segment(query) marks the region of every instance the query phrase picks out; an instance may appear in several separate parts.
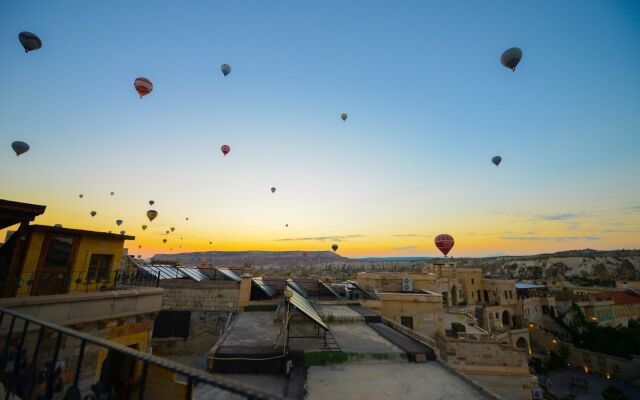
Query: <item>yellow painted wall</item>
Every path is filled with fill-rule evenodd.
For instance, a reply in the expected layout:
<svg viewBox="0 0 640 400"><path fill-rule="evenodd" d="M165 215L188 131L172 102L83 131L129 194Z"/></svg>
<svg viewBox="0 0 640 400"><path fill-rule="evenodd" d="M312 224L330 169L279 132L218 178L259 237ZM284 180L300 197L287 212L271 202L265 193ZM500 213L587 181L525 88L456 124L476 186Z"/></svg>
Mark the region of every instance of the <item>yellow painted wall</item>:
<svg viewBox="0 0 640 400"><path fill-rule="evenodd" d="M144 331L129 335L118 337L109 337L108 340L128 347L133 346L139 351L146 352L150 335L150 331ZM99 380L101 371L102 365L108 354L108 350L103 348L99 351L95 377L96 381ZM141 363L136 364L135 376L138 377L141 372Z"/></svg>
<svg viewBox="0 0 640 400"><path fill-rule="evenodd" d="M96 237L86 234L81 236L78 249L74 263L73 263L69 286L69 293L92 291L100 290L100 288L104 283L97 284L93 280L88 286L86 283L86 277L89 267L90 260L92 254L108 254L113 256L108 287L112 287L114 278L121 261L124 243L124 239L114 238ZM30 241L27 248L21 276L21 284L17 291L17 296L25 296L29 295L30 287L27 283L28 280L34 279L45 237L47 232L35 229L32 233ZM75 283L78 277L81 281L80 285Z"/></svg>
<svg viewBox="0 0 640 400"><path fill-rule="evenodd" d="M413 329L417 332L430 337L435 337L435 334L442 331L443 321L442 314L443 310L442 297L433 297L425 295L399 294L379 294L381 301L381 307L380 312L382 316L395 322L401 325L401 316L413 317Z"/></svg>

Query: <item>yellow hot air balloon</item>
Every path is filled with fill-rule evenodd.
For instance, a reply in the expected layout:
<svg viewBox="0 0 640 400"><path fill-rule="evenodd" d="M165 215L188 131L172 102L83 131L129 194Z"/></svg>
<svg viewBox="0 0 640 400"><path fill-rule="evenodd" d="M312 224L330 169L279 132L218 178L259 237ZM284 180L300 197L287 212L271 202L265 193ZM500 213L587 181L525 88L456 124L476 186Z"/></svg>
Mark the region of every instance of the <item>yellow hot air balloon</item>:
<svg viewBox="0 0 640 400"><path fill-rule="evenodd" d="M146 225L142 225L142 229L145 230L146 230L148 226Z"/></svg>
<svg viewBox="0 0 640 400"><path fill-rule="evenodd" d="M171 232L175 231L175 227L172 227L170 228Z"/></svg>
<svg viewBox="0 0 640 400"><path fill-rule="evenodd" d="M156 210L148 210L146 214L149 220L152 221L157 217L158 213Z"/></svg>

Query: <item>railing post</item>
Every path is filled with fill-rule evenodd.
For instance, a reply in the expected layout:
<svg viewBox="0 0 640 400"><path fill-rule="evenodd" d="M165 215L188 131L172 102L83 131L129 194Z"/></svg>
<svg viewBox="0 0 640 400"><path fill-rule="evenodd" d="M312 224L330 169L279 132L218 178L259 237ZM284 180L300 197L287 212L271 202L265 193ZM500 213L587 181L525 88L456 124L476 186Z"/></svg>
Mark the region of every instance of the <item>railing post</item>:
<svg viewBox="0 0 640 400"><path fill-rule="evenodd" d="M58 359L60 346L62 341L63 333L59 332L56 342L56 346L54 352L49 371L49 374L47 382L47 398L51 398L53 394L54 378L55 377L56 365Z"/></svg>
<svg viewBox="0 0 640 400"><path fill-rule="evenodd" d="M140 382L139 396L139 400L143 400L144 396L146 381L148 370L148 363L147 361L143 361L143 367L142 376Z"/></svg>
<svg viewBox="0 0 640 400"><path fill-rule="evenodd" d="M9 400L11 394L15 388L18 380L18 372L20 368L21 355L25 340L29 323L29 320L24 320L24 324L18 348L14 360L14 367L12 376L11 380L5 383L5 389L6 391L5 400Z"/></svg>
<svg viewBox="0 0 640 400"><path fill-rule="evenodd" d="M12 316L9 329L2 352L0 356L0 373L4 373L8 357L8 350L14 327L16 318L16 316Z"/></svg>

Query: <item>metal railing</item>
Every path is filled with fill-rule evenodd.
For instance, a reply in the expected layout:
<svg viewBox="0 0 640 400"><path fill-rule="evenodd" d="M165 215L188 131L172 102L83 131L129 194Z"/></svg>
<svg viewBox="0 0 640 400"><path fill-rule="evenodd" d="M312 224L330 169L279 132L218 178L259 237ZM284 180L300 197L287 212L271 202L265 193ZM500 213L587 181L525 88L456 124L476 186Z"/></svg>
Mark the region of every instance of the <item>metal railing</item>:
<svg viewBox="0 0 640 400"><path fill-rule="evenodd" d="M106 290L112 290L116 288L123 288L137 286L158 287L159 277L143 271L134 271L130 272L114 271L102 276L97 275L88 270L82 270L76 271L66 277L64 274L51 274L43 273L37 276L35 272L24 273L14 279L10 283L13 287L13 292L17 295L56 294L60 294ZM0 282L0 286L4 286L4 282Z"/></svg>
<svg viewBox="0 0 640 400"><path fill-rule="evenodd" d="M187 400L193 399L195 385L206 385L250 399L284 399L284 397L266 392L235 381L146 353L112 342L48 322L11 310L0 308L0 381L4 387L4 398L43 399L63 398L67 400L94 399L138 399L153 398L153 390L158 391L159 381L150 381L151 371L163 370L164 373L154 375L153 379L163 378L167 387L178 384L176 376L184 380L181 387ZM104 349L110 357L134 363L137 372L133 378L116 380L108 372L120 373L121 369L113 368L115 364L108 365L106 360L100 365L95 354Z"/></svg>

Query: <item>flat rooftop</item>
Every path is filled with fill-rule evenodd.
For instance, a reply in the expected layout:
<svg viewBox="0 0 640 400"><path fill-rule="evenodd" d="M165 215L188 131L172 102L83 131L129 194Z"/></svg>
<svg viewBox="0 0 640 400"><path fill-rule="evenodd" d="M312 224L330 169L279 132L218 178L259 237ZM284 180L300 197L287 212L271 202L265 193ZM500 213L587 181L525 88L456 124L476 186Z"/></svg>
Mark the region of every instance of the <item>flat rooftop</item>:
<svg viewBox="0 0 640 400"><path fill-rule="evenodd" d="M396 400L454 400L485 399L487 398L438 363L431 362L418 364L405 362L385 362L373 364L341 364L325 366L313 366L308 369L306 386L308 394L307 400L342 399L359 400L383 399Z"/></svg>
<svg viewBox="0 0 640 400"><path fill-rule="evenodd" d="M465 326L466 332L471 333L487 333L486 331L468 323L466 315L460 313L448 312L444 312L443 315L443 322L446 329L451 329L451 324L454 322L460 323Z"/></svg>

